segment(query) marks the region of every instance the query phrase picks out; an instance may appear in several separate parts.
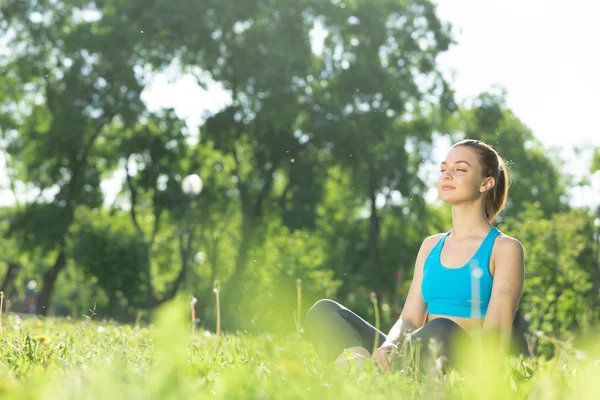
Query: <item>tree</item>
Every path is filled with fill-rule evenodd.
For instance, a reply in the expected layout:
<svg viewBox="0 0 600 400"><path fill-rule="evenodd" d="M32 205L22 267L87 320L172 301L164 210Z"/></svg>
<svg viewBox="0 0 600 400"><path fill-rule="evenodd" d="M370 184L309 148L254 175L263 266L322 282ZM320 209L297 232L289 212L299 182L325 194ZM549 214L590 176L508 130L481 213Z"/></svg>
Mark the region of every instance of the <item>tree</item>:
<svg viewBox="0 0 600 400"><path fill-rule="evenodd" d="M110 216L105 212L80 208L73 229L73 234L69 236L69 243L67 250L73 261L87 276L95 278L98 286L104 290L109 301L109 315L116 316L123 312L119 308L126 309L130 307L141 308L146 306L148 287L153 283L148 281L150 268L148 256L148 244L131 225L129 220L118 215ZM122 298L126 302L122 306L118 305Z"/></svg>
<svg viewBox="0 0 600 400"><path fill-rule="evenodd" d="M145 8L137 20L142 3L128 2L123 12L136 29L143 30L142 43L147 48L146 59L159 69L176 61L185 70L196 74L201 82L204 74L221 83L231 93L232 104L209 118L201 129L201 145L211 145L235 163L231 173L236 183L242 221L237 267L225 289L231 297L239 293L247 269L249 252L264 239L264 223L272 205L284 207L284 222L294 229L312 225L324 183L321 178L331 158L324 153L333 149L333 161L353 170L359 195L372 203L370 234L365 256L378 253L379 219L374 204L377 193L387 187L393 190L401 188L406 197L418 196L419 183L414 178L421 154L409 157L410 150L421 151L438 120L436 112L451 105L451 91L435 69L435 57L450 44L448 29L436 18L434 5L427 1L412 1L405 4L354 2L344 8L315 1L282 1L275 2L254 1L241 4L227 1L215 2L159 2ZM329 34L323 54L313 54L310 37L317 20ZM384 162L375 156L387 148L387 157ZM416 82L421 79L428 81L420 87ZM348 162L349 153L358 158Z"/></svg>
<svg viewBox="0 0 600 400"><path fill-rule="evenodd" d="M15 92L14 99L23 99L17 117L2 119L9 122L4 130L17 178L37 188L41 192L52 190L57 194L40 197L17 214L10 231L26 249L39 249L56 257L53 265L45 271L38 302L42 315L47 312L57 277L68 263L67 242L78 206L97 208L104 202L99 182L117 167L118 156L125 152L133 153L131 146L149 138L139 131L139 142L119 140L121 135L136 126L140 118L148 115L140 98L143 87L136 74L139 57L136 52L136 38L130 34L129 26L114 9L114 3L102 2L105 9L99 10L88 4L73 0L66 2L8 1L0 11L4 29L13 35L7 46L12 49L11 59L5 66L14 76L12 88ZM154 118L153 123L172 129L176 123L170 115ZM148 284L148 306L159 303ZM136 205L134 200L131 215L135 216ZM165 140L169 139L164 130L160 133ZM15 110L7 107L3 115ZM175 281L172 292L179 286ZM157 178L151 174L144 179Z"/></svg>
<svg viewBox="0 0 600 400"><path fill-rule="evenodd" d="M324 15L323 24L328 34L319 64L307 78L305 130L318 147L330 151L335 162L351 174L350 184L356 199L369 207L369 215L365 239L357 242L358 250L354 253L347 272L381 277L368 280L370 288L389 287L390 270L397 269L396 261L386 264L382 245L389 238L382 238L382 218L386 213L378 209L377 199L380 195L388 203L391 193L401 194L403 207L410 207L410 212L423 218L426 212L423 197L426 188L417 173L424 160L429 158L432 134L436 128L453 109L453 94L448 85L436 68L436 57L448 48L452 41L448 25L442 24L435 12L435 6L427 1L401 3L353 2L339 12Z"/></svg>

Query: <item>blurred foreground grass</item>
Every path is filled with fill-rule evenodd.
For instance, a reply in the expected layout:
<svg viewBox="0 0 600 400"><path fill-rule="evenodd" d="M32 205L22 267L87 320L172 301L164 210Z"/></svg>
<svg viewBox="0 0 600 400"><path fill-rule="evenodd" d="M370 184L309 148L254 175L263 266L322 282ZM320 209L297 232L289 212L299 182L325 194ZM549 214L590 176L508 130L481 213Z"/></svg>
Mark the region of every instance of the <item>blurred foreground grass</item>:
<svg viewBox="0 0 600 400"><path fill-rule="evenodd" d="M548 361L511 358L508 362L495 361L487 356L473 356L470 373L462 377L454 371L445 376L419 376L399 371L380 375L369 366L364 370L334 371L331 366L320 363L310 345L293 335L282 337L273 336L227 335L220 338L206 331L196 331L193 335L187 321L186 303L182 301L166 305L157 313L154 325L139 328L100 321L26 318L10 315L2 321L2 340L0 355L0 399L173 399L196 398L249 399L382 399L387 398L476 399L600 399L600 361L600 357L591 348L585 353L568 347L562 348L556 357Z"/></svg>

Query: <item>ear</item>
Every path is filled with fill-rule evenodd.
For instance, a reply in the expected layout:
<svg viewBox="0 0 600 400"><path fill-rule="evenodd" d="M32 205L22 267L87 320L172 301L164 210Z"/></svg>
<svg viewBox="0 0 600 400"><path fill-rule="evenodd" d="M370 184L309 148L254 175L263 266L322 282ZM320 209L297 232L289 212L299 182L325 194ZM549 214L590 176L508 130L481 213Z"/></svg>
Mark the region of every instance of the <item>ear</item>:
<svg viewBox="0 0 600 400"><path fill-rule="evenodd" d="M495 186L495 179L492 177L488 177L486 178L485 178L480 187L480 192L485 192L491 189Z"/></svg>

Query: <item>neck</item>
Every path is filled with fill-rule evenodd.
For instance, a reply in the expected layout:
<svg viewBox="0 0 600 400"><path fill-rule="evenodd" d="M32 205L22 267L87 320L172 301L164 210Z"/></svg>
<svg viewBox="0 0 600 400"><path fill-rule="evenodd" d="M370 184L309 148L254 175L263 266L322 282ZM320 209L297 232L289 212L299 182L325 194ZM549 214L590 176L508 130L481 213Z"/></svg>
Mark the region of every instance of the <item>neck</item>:
<svg viewBox="0 0 600 400"><path fill-rule="evenodd" d="M456 205L452 207L452 236L458 239L482 235L488 232L491 227L491 223L487 220L483 206L478 202Z"/></svg>

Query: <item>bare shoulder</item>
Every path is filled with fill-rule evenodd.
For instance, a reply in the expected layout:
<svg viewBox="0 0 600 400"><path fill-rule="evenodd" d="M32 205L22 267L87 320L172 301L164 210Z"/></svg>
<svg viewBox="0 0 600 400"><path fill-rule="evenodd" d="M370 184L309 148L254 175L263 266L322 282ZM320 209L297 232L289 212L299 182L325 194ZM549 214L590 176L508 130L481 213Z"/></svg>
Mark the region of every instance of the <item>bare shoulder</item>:
<svg viewBox="0 0 600 400"><path fill-rule="evenodd" d="M494 245L492 254L494 269L493 273L495 290L500 294L522 293L525 275L524 258L524 250L520 241L507 235L501 234L497 239Z"/></svg>
<svg viewBox="0 0 600 400"><path fill-rule="evenodd" d="M421 245L416 258L415 267L415 277L420 276L420 272L423 272L424 264L431 251L435 245L444 234L440 233L435 235L430 236L424 239Z"/></svg>
<svg viewBox="0 0 600 400"><path fill-rule="evenodd" d="M493 254L495 270L496 271L500 270L505 272L512 271L511 273L522 274L524 271L524 248L520 241L515 238L502 234L496 239L493 249Z"/></svg>
<svg viewBox="0 0 600 400"><path fill-rule="evenodd" d="M421 245L420 253L425 256L428 255L438 241L443 237L445 233L440 233L428 237L424 239Z"/></svg>
<svg viewBox="0 0 600 400"><path fill-rule="evenodd" d="M499 255L507 255L518 256L522 257L524 253L524 249L523 246L519 240L510 236L504 234L500 234L496 240L495 249Z"/></svg>

